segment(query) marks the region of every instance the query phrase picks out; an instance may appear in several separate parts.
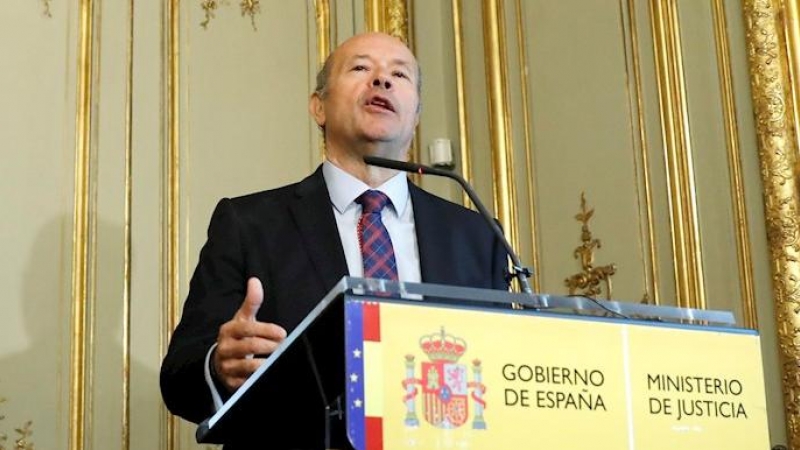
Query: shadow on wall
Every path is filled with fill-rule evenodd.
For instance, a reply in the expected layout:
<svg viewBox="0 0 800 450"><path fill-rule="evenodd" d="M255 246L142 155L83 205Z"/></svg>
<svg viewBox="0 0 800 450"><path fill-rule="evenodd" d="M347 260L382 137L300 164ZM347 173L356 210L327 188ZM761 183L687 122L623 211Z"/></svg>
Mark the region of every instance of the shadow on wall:
<svg viewBox="0 0 800 450"><path fill-rule="evenodd" d="M26 259L20 255L19 267L22 289L18 298L6 298L7 302L18 302L23 312L24 328L29 344L26 348L0 357L0 397L8 400L0 406L0 438L4 433L10 443L24 436L15 429L30 421L33 434L25 439L37 448L60 448L68 438L69 423L72 325L72 217L67 215L51 219L38 231ZM122 431L123 367L122 328L123 320L123 227L98 219L97 228L95 279L94 333L88 320L85 337L92 340L87 356L91 361L86 371L88 389L87 406L92 413L93 425L91 438L98 448L118 448ZM158 415L160 402L157 391L151 393L146 389L139 389L131 383L130 407L132 415L140 411ZM142 362L130 359L131 380L152 380L157 387L157 373ZM14 268L13 261L7 267Z"/></svg>

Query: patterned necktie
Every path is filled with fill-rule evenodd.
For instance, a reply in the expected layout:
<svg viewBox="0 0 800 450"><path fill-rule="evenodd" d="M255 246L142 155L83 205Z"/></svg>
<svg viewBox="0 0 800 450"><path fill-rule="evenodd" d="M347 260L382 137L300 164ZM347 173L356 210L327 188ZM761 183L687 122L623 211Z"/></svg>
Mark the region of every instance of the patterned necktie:
<svg viewBox="0 0 800 450"><path fill-rule="evenodd" d="M367 190L357 198L356 202L362 205L362 215L358 223L358 235L364 270L364 278L371 278L386 279L394 281L398 280L397 266L390 236L381 219L381 211L390 201L386 195L379 191L373 190Z"/></svg>

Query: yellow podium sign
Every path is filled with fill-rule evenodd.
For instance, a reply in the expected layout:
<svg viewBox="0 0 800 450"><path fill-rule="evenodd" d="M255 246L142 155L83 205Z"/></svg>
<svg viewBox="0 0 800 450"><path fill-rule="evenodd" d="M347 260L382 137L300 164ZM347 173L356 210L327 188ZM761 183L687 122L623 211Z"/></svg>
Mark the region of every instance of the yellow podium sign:
<svg viewBox="0 0 800 450"><path fill-rule="evenodd" d="M358 301L346 303L346 343L348 435L356 449L508 449L537 448L663 450L706 448L754 450L768 447L767 418L759 338L753 331L663 324L527 312L455 308L408 303Z"/></svg>

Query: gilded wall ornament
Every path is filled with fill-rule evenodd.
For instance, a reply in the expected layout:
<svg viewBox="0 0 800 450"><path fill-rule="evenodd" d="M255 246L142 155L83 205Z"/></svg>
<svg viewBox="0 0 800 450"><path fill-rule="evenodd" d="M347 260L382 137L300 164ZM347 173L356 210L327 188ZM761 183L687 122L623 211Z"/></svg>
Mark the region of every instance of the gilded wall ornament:
<svg viewBox="0 0 800 450"><path fill-rule="evenodd" d="M587 209L585 195L581 192L581 210L574 218L582 223L581 232L581 244L573 252L573 257L581 262L581 271L565 279L565 284L569 290L569 295L580 295L593 298L602 293L603 286L605 286L607 300L612 298L612 288L611 277L616 273L616 264L610 264L603 266L594 266L594 252L601 247L601 241L592 237L588 224L594 213L594 209Z"/></svg>
<svg viewBox="0 0 800 450"><path fill-rule="evenodd" d="M200 5L204 12L204 20L199 24L205 29L207 29L210 21L216 17L216 13L220 6L229 4L228 0L202 0ZM239 4L242 17L248 16L254 31L257 30L255 19L255 16L261 12L261 0L240 0Z"/></svg>
<svg viewBox="0 0 800 450"><path fill-rule="evenodd" d="M51 8L51 0L41 0L41 2L43 6L43 15L46 17L50 18L52 17Z"/></svg>
<svg viewBox="0 0 800 450"><path fill-rule="evenodd" d="M32 425L32 421L25 422L23 426L15 428L14 433L18 436L14 441L13 447L5 447L8 440L8 436L6 433L0 432L0 450L35 450L34 445L30 440L33 433ZM2 421L5 420L5 416L0 413L0 425L2 425ZM6 402L5 398L0 397L0 405Z"/></svg>
<svg viewBox="0 0 800 450"><path fill-rule="evenodd" d="M796 165L797 140L792 127L794 113L791 98L791 84L782 18L784 11L777 0L746 0L743 5L750 72L751 92L755 118L764 197L767 234L770 249L777 334L781 365L788 448L800 448L800 355L800 235L798 182L793 171Z"/></svg>

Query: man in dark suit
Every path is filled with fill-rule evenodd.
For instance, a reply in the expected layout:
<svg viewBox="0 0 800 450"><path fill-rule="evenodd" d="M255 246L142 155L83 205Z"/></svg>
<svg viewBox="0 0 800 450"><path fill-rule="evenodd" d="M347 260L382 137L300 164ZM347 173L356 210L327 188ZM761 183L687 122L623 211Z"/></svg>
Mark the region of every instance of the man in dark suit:
<svg viewBox="0 0 800 450"><path fill-rule="evenodd" d="M309 111L325 134L326 160L313 174L298 183L268 191L220 201L213 214L180 321L174 333L161 370L161 389L166 406L175 414L196 423L210 417L226 398L236 391L288 334L344 275L364 276L357 229L362 207L358 200L364 191L378 190L389 199L381 214L396 255L396 274L400 280L508 290L505 274L508 254L479 214L425 192L410 182L404 173L365 165L362 156L371 155L406 161L420 112L420 72L415 57L399 39L380 33L367 33L350 38L330 55L317 79L317 88L310 98ZM324 423L319 394L298 389L311 370L298 370L297 376L270 399L265 399L257 423L264 426L248 435L236 436L226 448L323 448ZM291 411L276 411L269 406L290 399L297 406ZM331 341L340 342L342 338L332 331ZM338 446L347 446L340 435Z"/></svg>

